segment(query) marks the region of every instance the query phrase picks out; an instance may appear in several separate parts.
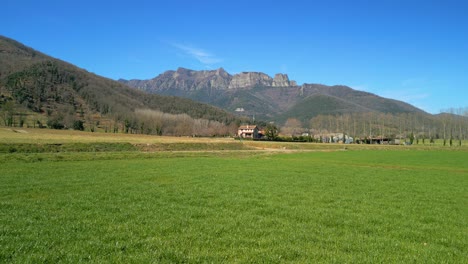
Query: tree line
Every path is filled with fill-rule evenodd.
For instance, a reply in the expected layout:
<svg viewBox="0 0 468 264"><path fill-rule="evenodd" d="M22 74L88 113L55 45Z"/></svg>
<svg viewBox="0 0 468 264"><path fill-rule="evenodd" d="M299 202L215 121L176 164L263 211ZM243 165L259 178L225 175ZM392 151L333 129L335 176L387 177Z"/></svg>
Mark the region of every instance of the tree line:
<svg viewBox="0 0 468 264"><path fill-rule="evenodd" d="M468 130L468 108L453 108L444 110L439 115L430 115L426 113L410 113L388 114L372 112L366 113L355 113L336 115L318 115L313 118L306 124L295 118L289 118L280 129L283 135L297 136L304 133L315 135L324 135L332 133L340 133L357 138L365 139L378 138L383 138L404 139L420 141L424 143L432 141L436 139L443 139L444 145L448 145L461 144L463 140L467 140Z"/></svg>
<svg viewBox="0 0 468 264"><path fill-rule="evenodd" d="M171 114L149 109L137 109L134 113L123 115L113 115L111 120L102 126L108 125L109 129L105 128L106 131L111 131L115 133L147 134L152 135L179 136L225 136L232 135L237 131L238 123L234 122L230 124L226 124L218 121L192 117L187 114Z"/></svg>

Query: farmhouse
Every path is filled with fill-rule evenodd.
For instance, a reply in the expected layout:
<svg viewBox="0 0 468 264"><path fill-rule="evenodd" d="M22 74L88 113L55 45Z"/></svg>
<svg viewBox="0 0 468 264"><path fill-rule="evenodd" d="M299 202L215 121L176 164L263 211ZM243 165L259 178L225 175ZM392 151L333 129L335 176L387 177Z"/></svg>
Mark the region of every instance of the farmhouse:
<svg viewBox="0 0 468 264"><path fill-rule="evenodd" d="M237 135L242 138L250 138L255 139L259 138L259 130L257 126L255 125L243 125L238 128L238 132Z"/></svg>

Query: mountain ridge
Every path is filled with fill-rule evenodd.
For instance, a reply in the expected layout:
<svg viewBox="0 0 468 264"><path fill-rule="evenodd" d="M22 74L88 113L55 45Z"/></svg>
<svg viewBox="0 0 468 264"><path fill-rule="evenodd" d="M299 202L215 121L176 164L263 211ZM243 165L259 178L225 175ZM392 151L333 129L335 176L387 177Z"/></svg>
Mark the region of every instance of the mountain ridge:
<svg viewBox="0 0 468 264"><path fill-rule="evenodd" d="M208 87L222 90L229 89L250 88L256 86L287 87L292 86L297 86L297 83L289 78L287 74L278 73L273 77L261 72L243 72L232 75L227 72L222 68L219 68L215 70L204 70L198 71L180 67L176 70L169 70L152 79L146 80L130 79L132 80L119 79L118 81L133 87L147 88L149 89L156 86L162 89L170 88L176 86L180 89L185 90L195 90Z"/></svg>
<svg viewBox="0 0 468 264"><path fill-rule="evenodd" d="M306 115L301 114L303 122L318 115L332 112L339 114L350 112L410 113L427 113L405 102L386 98L367 92L355 90L345 85L337 85L329 86L321 84L306 83L299 85L294 81L289 79L287 74L278 73L273 77L261 72L243 72L232 75L223 69L198 71L179 67L176 71L170 70L158 75L154 78L146 80L126 80L120 79L119 81L137 89L151 93L184 97L217 106L233 113L238 109L245 109L242 113L251 116L257 116L272 121L282 121L289 112L289 117L296 117L297 113L294 112L295 106L313 95L323 95L319 98L330 97L330 101L342 111L332 111L329 106L321 104L323 108L309 107L314 111L309 111ZM342 102L343 106L336 105L335 102ZM308 109L301 105L300 109Z"/></svg>

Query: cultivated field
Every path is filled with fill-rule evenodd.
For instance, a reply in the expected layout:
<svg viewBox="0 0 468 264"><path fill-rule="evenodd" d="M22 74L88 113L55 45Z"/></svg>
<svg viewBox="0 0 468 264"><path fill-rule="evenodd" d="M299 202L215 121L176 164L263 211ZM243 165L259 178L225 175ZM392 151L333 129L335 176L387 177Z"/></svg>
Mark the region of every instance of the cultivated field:
<svg viewBox="0 0 468 264"><path fill-rule="evenodd" d="M176 263L180 262L275 263L290 262L321 263L466 263L468 242L468 147L401 146L356 146L279 143L237 141L226 139L172 138L132 135L122 135L29 129L15 132L6 128L0 128L0 218L0 262L65 262Z"/></svg>

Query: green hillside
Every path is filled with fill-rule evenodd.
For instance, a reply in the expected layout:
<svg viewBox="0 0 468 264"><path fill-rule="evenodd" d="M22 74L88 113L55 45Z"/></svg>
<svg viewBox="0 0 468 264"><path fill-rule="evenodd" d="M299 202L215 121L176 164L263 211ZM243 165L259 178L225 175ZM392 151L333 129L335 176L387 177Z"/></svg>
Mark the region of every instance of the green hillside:
<svg viewBox="0 0 468 264"><path fill-rule="evenodd" d="M338 115L342 113L365 112L371 112L371 109L367 109L360 105L354 104L348 101L343 100L339 98L327 95L315 94L304 99L287 110L287 111L280 115L278 119L280 123L284 123L288 118L295 118L299 119L302 123L308 123L309 120L315 116L320 115Z"/></svg>
<svg viewBox="0 0 468 264"><path fill-rule="evenodd" d="M119 126L134 126L133 131L142 125L142 120L134 111L145 109L173 115L185 114L194 119L201 119L215 121L227 125L234 122L239 122L235 116L215 107L205 104L182 98L149 94L130 88L123 84L88 72L65 62L52 58L5 37L0 37L0 104L5 125L11 125L7 116L9 112L14 124L22 123L21 118L28 120L36 119L40 122L51 124L51 120L60 122L62 127L72 127L75 122L82 122L90 126L92 125L88 123L100 123L112 120Z"/></svg>

